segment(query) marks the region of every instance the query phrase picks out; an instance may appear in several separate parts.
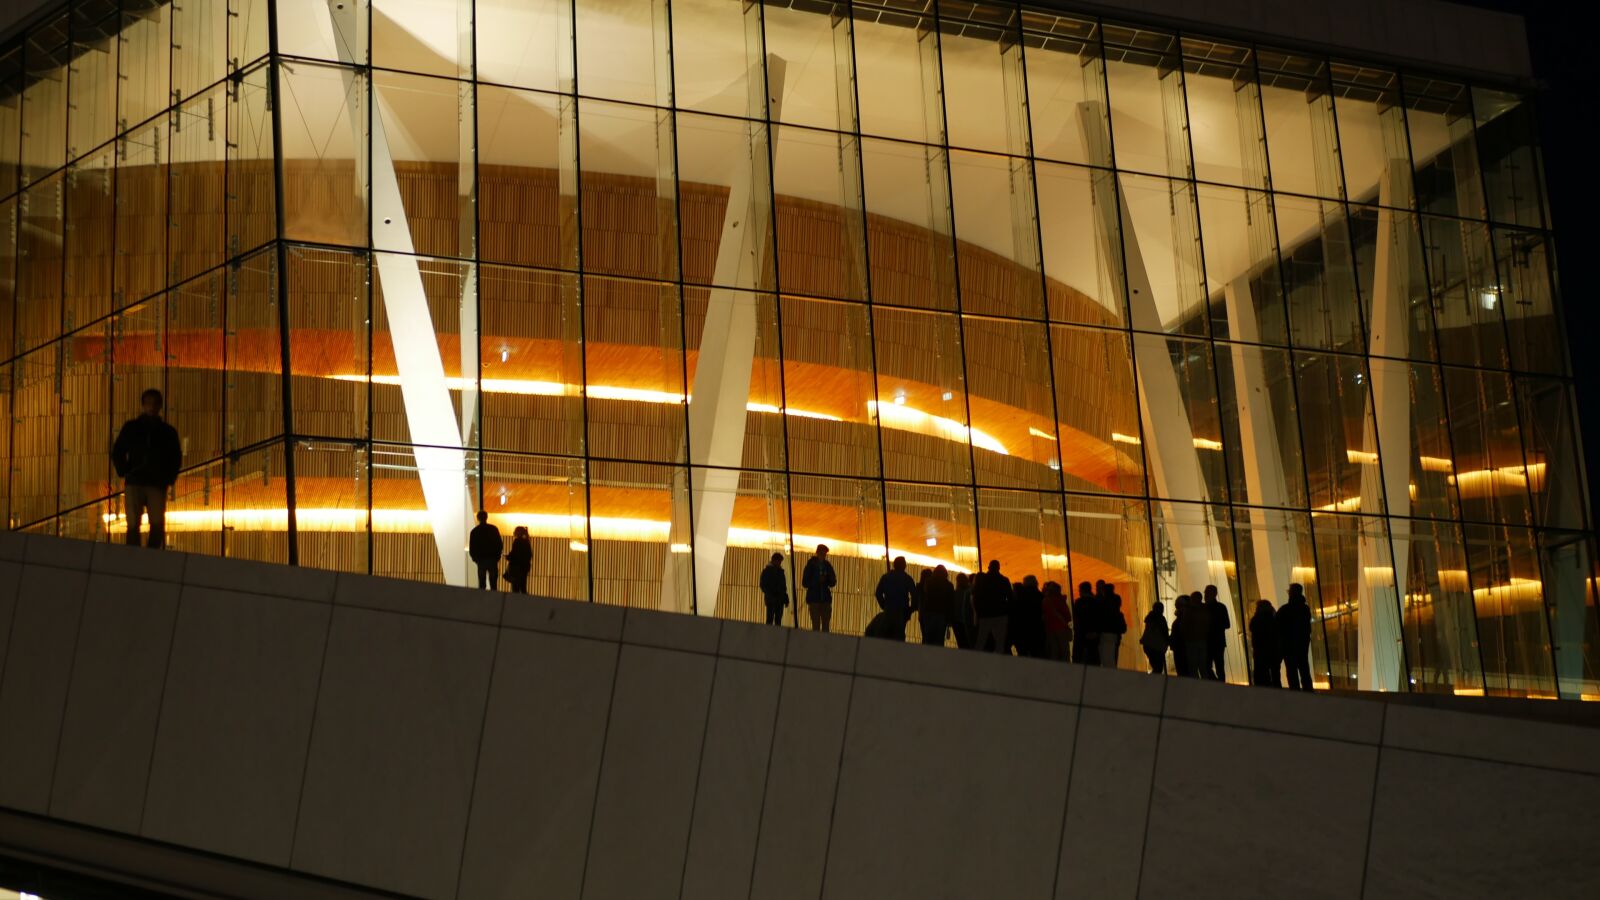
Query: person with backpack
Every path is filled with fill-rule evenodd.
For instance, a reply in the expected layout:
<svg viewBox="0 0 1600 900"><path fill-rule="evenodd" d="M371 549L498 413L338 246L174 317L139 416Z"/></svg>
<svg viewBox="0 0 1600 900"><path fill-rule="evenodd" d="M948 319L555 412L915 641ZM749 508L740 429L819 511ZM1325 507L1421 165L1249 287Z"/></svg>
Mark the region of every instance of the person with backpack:
<svg viewBox="0 0 1600 900"><path fill-rule="evenodd" d="M763 596L766 614L766 624L781 626L783 612L789 602L787 591L788 582L782 567L783 554L775 552L761 572L759 584Z"/></svg>

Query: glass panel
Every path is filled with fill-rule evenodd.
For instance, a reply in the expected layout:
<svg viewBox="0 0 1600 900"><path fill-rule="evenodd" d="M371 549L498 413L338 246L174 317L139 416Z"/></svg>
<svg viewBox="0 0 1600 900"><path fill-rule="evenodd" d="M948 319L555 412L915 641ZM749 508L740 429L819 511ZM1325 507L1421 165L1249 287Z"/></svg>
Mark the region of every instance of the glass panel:
<svg viewBox="0 0 1600 900"><path fill-rule="evenodd" d="M467 291L472 279L470 263L381 253L373 255L375 272L372 308L372 433L375 440L457 447L474 445L478 389L477 335L462 333L462 323L476 316L476 299ZM437 354L455 412L450 433L412 434L408 404L402 400L402 380L425 378L432 368L425 357ZM415 322L401 329L391 330L392 317L397 311L415 309L406 293L413 289L413 280L420 285L429 315L423 346L409 342L419 334Z"/></svg>
<svg viewBox="0 0 1600 900"><path fill-rule="evenodd" d="M979 488L978 496L979 543L983 562L993 559L1000 561L1003 572L1016 582L1029 573L1037 575L1041 584L1056 581L1069 596L1075 592L1069 591L1071 576L1060 494L986 489ZM976 548L951 547L950 551L962 567L953 572L977 569L979 561Z"/></svg>
<svg viewBox="0 0 1600 900"><path fill-rule="evenodd" d="M10 469L11 517L9 526L13 529L56 515L58 458L61 423L59 399L61 388L58 356L60 345L54 344L17 359L13 371L13 421L9 462Z"/></svg>
<svg viewBox="0 0 1600 900"><path fill-rule="evenodd" d="M472 50L473 40L473 0L438 0L425 4L396 0L371 0L372 10L371 36L373 66L470 80L473 72Z"/></svg>
<svg viewBox="0 0 1600 900"><path fill-rule="evenodd" d="M274 174L274 150L271 125L269 67L263 66L245 74L233 83L228 102L227 193L225 198L227 221L227 253L231 255L248 251L273 238L277 231Z"/></svg>
<svg viewBox="0 0 1600 900"><path fill-rule="evenodd" d="M369 0L347 0L331 10L325 0L275 0L277 10L280 53L357 65L367 62L368 52Z"/></svg>
<svg viewBox="0 0 1600 900"><path fill-rule="evenodd" d="M795 615L786 477L782 472L738 472L727 470L698 469L695 473L694 490L707 492L697 512L722 504L712 502L712 495L721 493L721 501L730 504L730 526L722 533L706 530L699 522L694 556L701 590L696 599L699 614L765 624L768 613L760 584L761 576L773 553L783 554L784 580L791 608L780 610L781 619ZM714 584L716 595L708 598L705 591Z"/></svg>
<svg viewBox="0 0 1600 900"><path fill-rule="evenodd" d="M1600 694L1600 668L1597 664L1597 629L1600 625L1596 618L1596 582L1593 576L1593 554L1589 540L1582 534L1571 532L1542 531L1536 533L1552 634L1553 652L1560 694L1563 699L1593 699Z"/></svg>
<svg viewBox="0 0 1600 900"><path fill-rule="evenodd" d="M1520 525L1530 521L1529 491L1530 483L1508 374L1447 368L1444 372L1455 459L1453 478L1460 497L1463 518L1469 521L1497 522Z"/></svg>
<svg viewBox="0 0 1600 900"><path fill-rule="evenodd" d="M1385 208L1361 207L1351 209L1351 226L1354 242L1354 258L1362 299L1362 310L1371 337L1367 351L1373 355L1430 360L1435 358L1433 311L1429 295L1419 223L1416 214Z"/></svg>
<svg viewBox="0 0 1600 900"><path fill-rule="evenodd" d="M171 550L217 556L222 555L224 548L224 499L222 484L227 464L226 460L218 460L181 473L169 497L166 510L166 534L164 546ZM108 516L113 512L109 504L100 507ZM108 521L108 531L115 531L118 526Z"/></svg>
<svg viewBox="0 0 1600 900"><path fill-rule="evenodd" d="M70 54L68 39L68 16L64 13L28 29L24 46L27 83L23 90L22 111L22 179L25 184L37 180L64 165L67 133L67 60Z"/></svg>
<svg viewBox="0 0 1600 900"><path fill-rule="evenodd" d="M671 5L671 27L675 47L673 84L677 107L738 116L764 117L768 74L764 66L760 6L740 0L676 0ZM778 69L771 74L780 84L786 73Z"/></svg>
<svg viewBox="0 0 1600 900"><path fill-rule="evenodd" d="M843 131L855 131L856 90L853 78L854 51L851 40L851 20L840 5L800 8L791 5L790 0L762 0L766 52L787 61L806 62L784 68L781 101L773 106L773 118L791 124L806 125Z"/></svg>
<svg viewBox="0 0 1600 900"><path fill-rule="evenodd" d="M0 359L11 359L15 351L13 328L17 301L18 243L19 222L17 217L19 198L13 197L0 201Z"/></svg>
<svg viewBox="0 0 1600 900"><path fill-rule="evenodd" d="M1275 200L1280 251L1289 313L1290 338L1294 345L1359 352L1365 348L1351 247L1351 238L1343 207L1338 203L1279 196Z"/></svg>
<svg viewBox="0 0 1600 900"><path fill-rule="evenodd" d="M229 8L226 2L192 3L174 5L172 13L173 48L172 53L172 86L175 97L179 99L191 97L223 79L227 71Z"/></svg>
<svg viewBox="0 0 1600 900"><path fill-rule="evenodd" d="M197 273L220 265L224 257L225 222L224 215L226 131L225 122L226 89L220 86L190 100L172 112L169 142L171 158L168 198L169 207L168 270L170 283L178 283Z"/></svg>
<svg viewBox="0 0 1600 900"><path fill-rule="evenodd" d="M66 233L63 323L67 331L102 318L111 311L113 238L116 220L114 174L115 146L108 146L69 166L66 175L65 203L68 226Z"/></svg>
<svg viewBox="0 0 1600 900"><path fill-rule="evenodd" d="M225 273L219 270L190 281L168 293L165 356L167 375L166 419L180 432L185 464L192 465L212 460L222 455L224 384L222 368L224 346L223 315Z"/></svg>
<svg viewBox="0 0 1600 900"><path fill-rule="evenodd" d="M120 70L120 84L116 97L118 130L137 126L169 107L172 102L170 89L171 67L170 55L172 39L171 17L174 7L166 0L122 0L122 26L118 36L119 44L117 59ZM299 0L308 5L312 0Z"/></svg>
<svg viewBox="0 0 1600 900"><path fill-rule="evenodd" d="M1532 103L1515 93L1476 87L1472 89L1472 101L1476 116L1478 144L1487 194L1489 217L1495 221L1537 228L1543 226L1548 219L1544 209L1541 162L1536 136L1537 126Z"/></svg>
<svg viewBox="0 0 1600 900"><path fill-rule="evenodd" d="M577 275L482 265L479 276L481 385L483 410L483 440L485 447L580 455L583 451L583 324Z"/></svg>
<svg viewBox="0 0 1600 900"><path fill-rule="evenodd" d="M980 484L1059 490L1060 459L1051 384L1051 361L1045 325L965 316L962 322L965 363L977 479Z"/></svg>
<svg viewBox="0 0 1600 900"><path fill-rule="evenodd" d="M587 544L574 540L572 549L591 553L594 601L615 605L686 612L692 609L693 577L686 473L683 469L636 463L595 462L590 463L590 532Z"/></svg>
<svg viewBox="0 0 1600 900"><path fill-rule="evenodd" d="M1004 5L953 0L940 0L939 6L945 111L948 118L948 138L951 146L1026 156L1030 147L1022 47L1017 10Z"/></svg>
<svg viewBox="0 0 1600 900"><path fill-rule="evenodd" d="M1122 230L1115 176L1106 171L1044 163L1036 164L1042 262L1045 273L1049 316L1053 320L1102 325L1125 325L1126 315Z"/></svg>
<svg viewBox="0 0 1600 900"><path fill-rule="evenodd" d="M1125 634L1120 646L1118 667L1144 670L1144 659L1136 640L1142 621L1156 600L1153 589L1149 513L1144 501L1115 498L1089 497L1067 494L1066 499L1067 530L1071 562L1071 580L1076 583L1105 581L1120 599L1120 607L1132 638Z"/></svg>
<svg viewBox="0 0 1600 900"><path fill-rule="evenodd" d="M285 238L366 247L368 232L367 187L367 125L369 116L365 76L352 70L304 64L280 68L280 90L285 102L282 117Z"/></svg>
<svg viewBox="0 0 1600 900"><path fill-rule="evenodd" d="M104 323L74 333L63 345L61 396L62 431L61 436L60 508L66 510L106 497L112 492L110 480L112 475L108 450L112 440L112 416L107 407L110 363ZM152 345L147 345L155 354L155 365L159 368L164 347L158 322ZM83 538L96 539L103 529L97 519ZM159 316L160 304L153 304Z"/></svg>
<svg viewBox="0 0 1600 900"><path fill-rule="evenodd" d="M1501 320L1501 292L1494 273L1487 228L1483 224L1424 216L1422 225L1428 275L1431 283L1440 357L1443 362L1501 368L1509 367L1506 341Z"/></svg>
<svg viewBox="0 0 1600 900"><path fill-rule="evenodd" d="M1044 318L1035 196L1031 165L1026 159L956 151L951 156L951 179L959 257L960 301L962 310L1032 319Z"/></svg>
<svg viewBox="0 0 1600 900"><path fill-rule="evenodd" d="M877 371L877 402L872 406L881 428L885 477L944 483L970 483L972 459L969 437L992 453L1004 449L992 436L970 433L967 424L966 395L960 324L952 314L876 308L872 319Z"/></svg>
<svg viewBox="0 0 1600 900"><path fill-rule="evenodd" d="M1233 501L1275 507L1307 508L1308 498L1292 364L1288 350L1239 344L1216 344L1215 351L1220 409L1222 455L1227 461ZM1268 596L1282 600L1282 588L1288 581L1278 580L1279 591Z"/></svg>
<svg viewBox="0 0 1600 900"><path fill-rule="evenodd" d="M230 18L227 26L228 34L228 67L230 74L250 66L269 52L269 19L273 0L230 0L229 5Z"/></svg>
<svg viewBox="0 0 1600 900"><path fill-rule="evenodd" d="M478 110L479 250L481 259L519 264L576 269L578 259L576 109L573 99L480 85L477 98Z"/></svg>
<svg viewBox="0 0 1600 900"><path fill-rule="evenodd" d="M1119 169L1183 178L1191 176L1189 137L1184 95L1184 68L1179 64L1177 38L1173 34L1134 26L1106 23L1104 30L1107 59L1106 66L1116 164Z"/></svg>
<svg viewBox="0 0 1600 900"><path fill-rule="evenodd" d="M589 597L589 555L582 550L588 538L587 496L583 460L491 453L483 454L483 506L507 539L508 553L514 550L515 528L528 528L531 553L527 591L536 596L583 600Z"/></svg>
<svg viewBox="0 0 1600 900"><path fill-rule="evenodd" d="M1196 179L1261 189L1266 186L1266 165L1260 91L1256 81L1251 47L1185 35L1182 40L1184 83Z"/></svg>
<svg viewBox="0 0 1600 900"><path fill-rule="evenodd" d="M370 344L367 259L361 254L294 247L287 249L291 376L293 427L295 434L334 437L362 438L368 435L368 416Z"/></svg>
<svg viewBox="0 0 1600 900"><path fill-rule="evenodd" d="M59 172L36 184L21 193L18 245L19 266L15 331L16 345L19 351L37 347L61 334L64 223L63 218L65 175Z"/></svg>
<svg viewBox="0 0 1600 900"><path fill-rule="evenodd" d="M861 133L928 143L944 143L945 132L936 25L932 0L910 0L891 9L881 9L866 1L850 4L854 22L856 78Z"/></svg>
<svg viewBox="0 0 1600 900"><path fill-rule="evenodd" d="M1247 668L1242 637L1248 618L1238 601L1237 564L1233 531L1227 507L1166 501L1152 501L1154 544L1153 568L1157 599L1164 601L1163 615L1176 618L1178 596L1216 587L1218 602L1225 608L1229 625L1224 634L1225 650L1222 662L1225 679L1242 684ZM1211 672L1209 658L1185 660L1186 668L1199 672ZM1143 631L1143 611L1138 619L1128 618L1128 630L1136 637ZM1141 646L1132 648L1139 668L1146 668Z"/></svg>
<svg viewBox="0 0 1600 900"><path fill-rule="evenodd" d="M956 306L956 278L950 202L950 185L945 150L878 140L863 141L862 156L866 198L872 298L877 303L955 310Z"/></svg>
<svg viewBox="0 0 1600 900"><path fill-rule="evenodd" d="M687 286L684 296L685 331L690 351L687 362L690 401L688 405L692 461L696 465L775 470L784 469L785 419L794 414L785 412L776 302L773 295ZM744 404L743 427L738 429L738 402ZM734 440L742 429L743 441Z"/></svg>
<svg viewBox="0 0 1600 900"><path fill-rule="evenodd" d="M1539 560L1531 530L1517 527L1466 525L1465 532L1467 567L1478 618L1478 632L1487 693L1498 696L1530 696L1554 698L1557 694Z"/></svg>
<svg viewBox="0 0 1600 900"><path fill-rule="evenodd" d="M13 522L11 515L11 475L14 468L11 439L15 413L13 399L12 365L8 362L0 365L0 459L5 461L0 469L0 521L6 529L11 529Z"/></svg>
<svg viewBox="0 0 1600 900"><path fill-rule="evenodd" d="M781 288L787 293L861 300L867 297L866 241L859 139L852 135L787 127L779 128L774 153L774 188L776 196L778 272Z"/></svg>
<svg viewBox="0 0 1600 900"><path fill-rule="evenodd" d="M1342 194L1332 98L1327 64L1322 58L1297 56L1285 52L1263 48L1257 54L1272 189L1338 199Z"/></svg>
<svg viewBox="0 0 1600 900"><path fill-rule="evenodd" d="M886 532L882 483L877 481L837 479L795 475L790 481L794 549L793 564L801 573L820 543L829 546L828 561L835 570L837 584L832 589L831 631L838 633L860 634L878 610L872 592L885 567ZM805 595L802 588L798 598L803 604ZM808 618L802 628L811 626Z"/></svg>
<svg viewBox="0 0 1600 900"><path fill-rule="evenodd" d="M667 279L677 278L679 250L676 221L676 169L670 112L585 100L580 104L582 229L583 263L586 271Z"/></svg>
<svg viewBox="0 0 1600 900"><path fill-rule="evenodd" d="M284 449L282 443L274 443L255 451L228 458L224 468L223 495L224 549L227 557L279 563L288 562L286 487Z"/></svg>
<svg viewBox="0 0 1600 900"><path fill-rule="evenodd" d="M1201 184L1196 187L1210 318L1213 336L1255 343L1286 344L1287 317L1271 194L1257 191L1246 191Z"/></svg>
<svg viewBox="0 0 1600 900"><path fill-rule="evenodd" d="M1383 519L1312 511L1312 525L1315 537L1322 624L1327 644L1327 671L1330 687L1337 689L1397 689L1400 675L1399 609L1389 532ZM1363 627L1372 633L1363 636ZM1362 617L1370 618L1364 627Z"/></svg>
<svg viewBox="0 0 1600 900"><path fill-rule="evenodd" d="M1468 89L1463 85L1421 76L1407 75L1404 80L1404 98L1419 209L1430 214L1486 219L1474 134L1472 111Z"/></svg>
<svg viewBox="0 0 1600 900"><path fill-rule="evenodd" d="M229 453L252 446L284 431L279 293L276 249L267 248L231 266L227 274L227 305L225 313L225 344L223 350L226 372L224 386L225 448ZM315 400L296 396L296 404ZM362 339L359 349L363 353L367 342ZM362 399L365 395L365 386L359 386Z"/></svg>
<svg viewBox="0 0 1600 900"><path fill-rule="evenodd" d="M1133 494L1145 493L1143 451L1130 339L1125 332L1055 325L1051 332L1060 459L1063 479L1068 489Z"/></svg>
<svg viewBox="0 0 1600 900"><path fill-rule="evenodd" d="M683 222L680 232L683 277L686 282L771 290L775 284L773 249L772 180L766 126L754 122L681 113L677 119L680 205Z"/></svg>
<svg viewBox="0 0 1600 900"><path fill-rule="evenodd" d="M1136 330L1204 335L1208 319L1206 283L1202 259L1194 186L1190 183L1164 179L1125 175L1122 180L1125 215L1132 223L1123 229L1124 252L1128 268L1131 324Z"/></svg>
<svg viewBox="0 0 1600 900"><path fill-rule="evenodd" d="M395 491L378 487L414 486L395 474L393 466L375 475L369 489L366 445L304 440L295 446L293 486L299 566L363 573L369 571L369 503L373 507L371 531L382 529L391 541L417 545L432 544L425 529L419 537L411 530L426 527L425 516L403 516L412 509L396 502ZM431 552L416 554L425 565L408 565L410 559L394 560L395 553L383 558L389 575L420 580L438 580L438 559ZM431 579L426 564L426 556L433 556Z"/></svg>
<svg viewBox="0 0 1600 900"><path fill-rule="evenodd" d="M1505 317L1512 368L1519 370L1561 375L1566 372L1566 346L1561 336L1562 324L1558 316L1554 299L1550 240L1546 233L1495 228L1493 237L1499 275L1499 300Z"/></svg>
<svg viewBox="0 0 1600 900"><path fill-rule="evenodd" d="M1109 144L1102 138L1108 127L1104 62L1101 56L1097 21L1024 8L1022 15L1033 148L1037 156L1061 161L1110 166ZM1098 134L1085 134L1085 120Z"/></svg>
<svg viewBox="0 0 1600 900"><path fill-rule="evenodd" d="M1151 460L1151 494L1174 499L1226 501L1227 497L1226 465L1211 345L1201 341L1171 339L1155 335L1136 334L1133 339L1146 427L1144 441Z"/></svg>
<svg viewBox="0 0 1600 900"><path fill-rule="evenodd" d="M164 335L167 326L166 297L162 295L119 312L110 322L111 371L109 381L111 422L106 427L120 427L121 423L138 415L141 408L141 397L144 391L153 388L168 393L166 365L169 346Z"/></svg>
<svg viewBox="0 0 1600 900"><path fill-rule="evenodd" d="M22 47L18 46L6 52L0 53L0 197L8 196L17 189L20 170L22 97L24 83Z"/></svg>
<svg viewBox="0 0 1600 900"><path fill-rule="evenodd" d="M1276 609L1285 605L1291 584L1301 584L1313 613L1311 659L1313 669L1322 676L1315 680L1324 681L1327 671L1324 635L1320 619L1314 613L1321 608L1317 580L1317 565L1310 517L1306 513L1268 509L1234 507L1230 524L1236 548L1234 567L1237 577L1228 579L1237 586L1241 613L1246 621L1234 623L1236 628L1243 628L1248 638L1248 622L1262 601L1267 601ZM1273 683L1282 684L1281 672Z"/></svg>
<svg viewBox="0 0 1600 900"><path fill-rule="evenodd" d="M166 243L169 230L167 217L168 169L167 121L163 116L119 138L116 183L115 287L112 306L119 308L139 301L162 289L167 284Z"/></svg>
<svg viewBox="0 0 1600 900"><path fill-rule="evenodd" d="M686 384L681 300L677 287L670 285L589 277L584 282L585 353L589 452L591 456L673 462L683 459L686 422ZM600 476L591 474L598 485Z"/></svg>
<svg viewBox="0 0 1600 900"><path fill-rule="evenodd" d="M1579 529L1583 527L1586 495L1582 475L1582 460L1576 448L1581 444L1567 385L1555 379L1520 377L1515 380L1526 462L1527 483L1533 506L1534 523L1550 527Z"/></svg>
<svg viewBox="0 0 1600 900"><path fill-rule="evenodd" d="M1373 358L1371 362L1376 394L1380 405L1394 404L1396 408L1379 413L1390 424L1408 422L1410 427L1381 433L1383 453L1392 465L1401 455L1409 460L1402 469L1385 473L1390 482L1385 493L1391 515L1409 515L1430 518L1455 518L1459 511L1454 479L1454 460L1444 398L1444 386L1442 372L1435 366ZM1407 496L1401 496L1396 481L1400 470L1409 476Z"/></svg>
<svg viewBox="0 0 1600 900"><path fill-rule="evenodd" d="M481 81L546 90L572 90L573 64L572 6L569 0L475 0L477 76Z"/></svg>
<svg viewBox="0 0 1600 900"><path fill-rule="evenodd" d="M905 556L913 579L920 580L920 570L945 566L953 583L957 572L978 570L978 538L973 492L971 488L891 483L885 485L886 524L888 539L887 559ZM906 638L914 643L922 640L918 616L911 616ZM1020 581L1024 572L1037 570L1036 566L1023 562L1015 569L1005 570L1013 580Z"/></svg>
<svg viewBox="0 0 1600 900"><path fill-rule="evenodd" d="M789 464L792 470L830 474L876 476L880 467L880 446L875 421L876 393L869 309L865 305L808 300L785 296L780 300L783 372Z"/></svg>
<svg viewBox="0 0 1600 900"><path fill-rule="evenodd" d="M577 43L577 70L581 94L586 95L665 107L671 105L672 67L668 3L659 0L575 0Z"/></svg>
<svg viewBox="0 0 1600 900"><path fill-rule="evenodd" d="M1407 209L1412 208L1412 168L1404 111L1400 104L1398 75L1391 71L1344 62L1331 63L1340 154L1348 199L1355 202Z"/></svg>
<svg viewBox="0 0 1600 900"><path fill-rule="evenodd" d="M120 20L117 0L80 0L72 10L72 45L68 84L68 116L67 159L74 159L111 139L116 131L116 107L118 84L117 50L120 43L117 36Z"/></svg>
<svg viewBox="0 0 1600 900"><path fill-rule="evenodd" d="M1318 354L1299 354L1296 358L1299 405L1312 509L1322 511L1383 513L1384 507L1381 484L1374 482L1370 491L1363 477L1369 469L1379 472L1376 440L1373 436L1368 372L1361 358Z"/></svg>
<svg viewBox="0 0 1600 900"><path fill-rule="evenodd" d="M373 78L380 121L373 122L374 179L373 240L377 249L442 256L471 256L474 236L473 133L472 92L469 84L379 71ZM384 167L391 163L397 181L399 206L386 199ZM453 129L439 127L439 123L460 122L464 127Z"/></svg>
<svg viewBox="0 0 1600 900"><path fill-rule="evenodd" d="M1472 694L1482 692L1484 685L1473 599L1468 580L1464 545L1459 526L1453 523L1426 523L1391 520L1397 562L1406 581L1403 622L1410 691Z"/></svg>

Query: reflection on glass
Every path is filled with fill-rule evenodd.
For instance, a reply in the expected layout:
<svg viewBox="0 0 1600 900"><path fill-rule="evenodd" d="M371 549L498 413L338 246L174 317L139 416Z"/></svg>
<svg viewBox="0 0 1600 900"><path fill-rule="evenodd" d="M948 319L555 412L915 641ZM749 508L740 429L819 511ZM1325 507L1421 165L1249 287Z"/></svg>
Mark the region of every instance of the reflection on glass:
<svg viewBox="0 0 1600 900"><path fill-rule="evenodd" d="M1430 214L1486 218L1468 88L1461 84L1418 75L1404 77L1403 92L1419 209Z"/></svg>
<svg viewBox="0 0 1600 900"><path fill-rule="evenodd" d="M1184 71L1184 84L1196 179L1261 189L1266 187L1266 165L1260 93L1255 77L1252 48L1186 34L1181 40Z"/></svg>
<svg viewBox="0 0 1600 900"><path fill-rule="evenodd" d="M1059 161L1110 166L1109 148L1092 133L1106 130L1109 113L1106 101L1105 66L1100 50L1099 25L1095 20L1059 15L1041 10L1023 9L1022 15L1033 150L1039 157Z"/></svg>
<svg viewBox="0 0 1600 900"><path fill-rule="evenodd" d="M1179 64L1177 39L1174 34L1135 26L1107 23L1103 29L1108 56L1106 68L1116 166L1124 170L1183 178L1192 176L1184 85L1184 67Z"/></svg>
<svg viewBox="0 0 1600 900"><path fill-rule="evenodd" d="M1335 199L1343 196L1328 65L1324 60L1260 47L1257 56L1272 189Z"/></svg>

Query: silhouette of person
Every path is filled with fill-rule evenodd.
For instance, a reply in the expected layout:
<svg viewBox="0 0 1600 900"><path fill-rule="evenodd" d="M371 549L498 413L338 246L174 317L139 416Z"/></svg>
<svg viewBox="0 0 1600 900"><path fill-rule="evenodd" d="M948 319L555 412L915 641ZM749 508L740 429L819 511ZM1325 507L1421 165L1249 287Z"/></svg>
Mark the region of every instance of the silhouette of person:
<svg viewBox="0 0 1600 900"><path fill-rule="evenodd" d="M1280 660L1278 627L1271 602L1263 599L1257 602L1255 612L1249 621L1253 668L1252 683L1259 686L1281 687Z"/></svg>
<svg viewBox="0 0 1600 900"><path fill-rule="evenodd" d="M1208 676L1220 681L1226 681L1224 662L1227 632L1231 627L1231 618L1228 608L1218 600L1218 588L1214 585L1207 585L1204 594L1204 604L1207 616L1207 655L1206 660Z"/></svg>
<svg viewBox="0 0 1600 900"><path fill-rule="evenodd" d="M1113 585L1106 583L1104 595L1098 601L1099 606L1098 613L1100 618L1098 659L1101 666L1114 668L1118 666L1121 641L1127 630L1127 623L1122 608L1122 598L1117 594Z"/></svg>
<svg viewBox="0 0 1600 900"><path fill-rule="evenodd" d="M1010 647L1015 649L1017 656L1039 657L1044 655L1044 635L1042 613L1042 596L1036 576L1029 574L1024 577L1021 583L1014 587L1013 599L1008 611L1007 640Z"/></svg>
<svg viewBox="0 0 1600 900"><path fill-rule="evenodd" d="M529 531L525 526L518 525L514 528L511 548L505 557L507 563L504 576L513 593L527 594L527 584L531 569L532 552Z"/></svg>
<svg viewBox="0 0 1600 900"><path fill-rule="evenodd" d="M974 642L975 648L980 651L1002 653L1008 652L1007 635L1008 615L1013 593L1011 582L1001 573L999 560L990 560L986 572L977 576L973 589L973 603L977 620L977 630Z"/></svg>
<svg viewBox="0 0 1600 900"><path fill-rule="evenodd" d="M1078 595L1073 602L1073 617L1077 624L1077 632L1074 643L1073 661L1081 664L1098 665L1099 633L1099 604L1095 587L1085 580L1078 585ZM1102 580L1099 585L1105 585Z"/></svg>
<svg viewBox="0 0 1600 900"><path fill-rule="evenodd" d="M789 602L787 591L788 581L782 568L783 554L774 552L761 573L759 583L763 596L766 613L766 624L781 626L783 612Z"/></svg>
<svg viewBox="0 0 1600 900"><path fill-rule="evenodd" d="M488 522L488 512L480 510L477 514L477 524L469 534L469 556L477 567L479 589L498 590L498 566L504 547L502 535L497 527Z"/></svg>
<svg viewBox="0 0 1600 900"><path fill-rule="evenodd" d="M1166 660L1169 638L1169 631L1162 602L1156 601L1143 620L1143 631L1140 638L1140 644L1146 656L1151 674L1166 674Z"/></svg>
<svg viewBox="0 0 1600 900"><path fill-rule="evenodd" d="M1289 586L1287 602L1274 614L1278 628L1279 647L1290 690L1313 691L1309 658L1311 640L1312 616L1301 584L1295 583Z"/></svg>
<svg viewBox="0 0 1600 900"><path fill-rule="evenodd" d="M972 603L972 578L966 573L958 573L955 580L953 612L949 623L958 647L962 649L971 649L974 643L976 628L976 619Z"/></svg>
<svg viewBox="0 0 1600 900"><path fill-rule="evenodd" d="M1044 583L1041 604L1045 643L1045 654L1048 659L1065 662L1069 661L1073 642L1073 615L1060 584L1054 580Z"/></svg>
<svg viewBox="0 0 1600 900"><path fill-rule="evenodd" d="M945 633L955 611L956 592L949 579L948 572L944 565L940 565L932 570L923 570L924 582L918 602L919 622L922 644L941 646L945 643Z"/></svg>
<svg viewBox="0 0 1600 900"><path fill-rule="evenodd" d="M112 447L111 460L117 475L124 480L124 504L126 520L125 543L134 546L140 545L141 522L147 513L149 520L147 547L158 549L165 547L165 511L168 492L175 483L182 461L182 447L177 430L161 418L164 400L160 391L152 388L144 391L140 398L141 414L123 424Z"/></svg>
<svg viewBox="0 0 1600 900"><path fill-rule="evenodd" d="M894 559L890 570L880 577L874 592L877 603L886 616L886 635L903 641L915 590L917 585L906 571L906 560L902 555Z"/></svg>
<svg viewBox="0 0 1600 900"><path fill-rule="evenodd" d="M833 566L827 559L829 549L826 544L819 544L814 555L808 561L802 573L801 587L805 592L805 601L813 630L829 632L831 624L832 590L838 583Z"/></svg>

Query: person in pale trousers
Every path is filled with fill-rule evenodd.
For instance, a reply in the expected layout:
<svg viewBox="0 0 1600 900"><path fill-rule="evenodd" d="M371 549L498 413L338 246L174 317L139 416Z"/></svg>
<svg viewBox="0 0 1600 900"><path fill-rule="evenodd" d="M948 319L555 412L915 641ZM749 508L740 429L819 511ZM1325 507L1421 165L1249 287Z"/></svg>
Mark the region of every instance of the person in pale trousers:
<svg viewBox="0 0 1600 900"><path fill-rule="evenodd" d="M178 431L160 417L165 401L159 390L150 387L140 395L141 414L123 424L112 447L111 460L117 475L125 480L124 503L126 519L125 543L134 546L140 545L141 521L148 513L149 523L147 546L156 549L164 548L165 530L165 511L168 493L175 483L182 461L182 449Z"/></svg>

